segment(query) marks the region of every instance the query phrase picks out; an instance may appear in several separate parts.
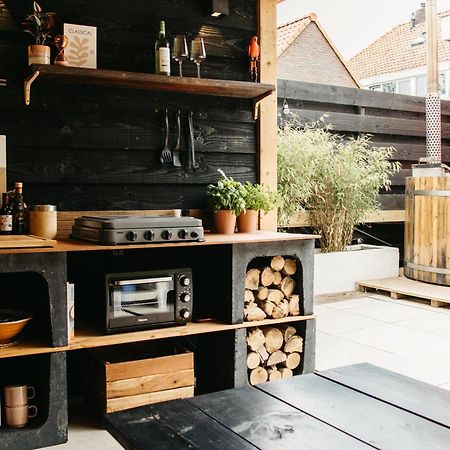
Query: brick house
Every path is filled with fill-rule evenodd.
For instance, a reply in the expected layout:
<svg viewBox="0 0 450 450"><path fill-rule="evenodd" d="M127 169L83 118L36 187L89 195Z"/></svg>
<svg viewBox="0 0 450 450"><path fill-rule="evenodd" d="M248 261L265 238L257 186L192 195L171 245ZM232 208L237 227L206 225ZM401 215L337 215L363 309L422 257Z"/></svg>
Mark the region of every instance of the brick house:
<svg viewBox="0 0 450 450"><path fill-rule="evenodd" d="M410 22L403 23L395 27L368 46L350 60L349 66L358 77L363 88L379 91L419 96L425 96L427 87L426 50L426 23L425 8L423 7L414 13ZM450 99L450 46L448 42L440 40L438 44L439 77L441 98ZM450 11L439 13L437 23L438 35L440 37L441 19L450 15Z"/></svg>
<svg viewBox="0 0 450 450"><path fill-rule="evenodd" d="M310 82L350 87L360 87L358 80L353 74L341 55L319 23L315 14L312 13L306 16L287 23L278 27L278 41L277 45L278 67L278 79Z"/></svg>

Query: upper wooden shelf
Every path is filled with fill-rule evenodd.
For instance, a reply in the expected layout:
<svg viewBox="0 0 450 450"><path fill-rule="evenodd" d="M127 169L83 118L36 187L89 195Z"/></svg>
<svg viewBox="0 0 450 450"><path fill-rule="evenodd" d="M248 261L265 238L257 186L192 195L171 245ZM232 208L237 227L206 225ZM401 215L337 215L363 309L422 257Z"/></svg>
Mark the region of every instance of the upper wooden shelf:
<svg viewBox="0 0 450 450"><path fill-rule="evenodd" d="M188 77L166 76L152 74L96 69L90 69L48 65L32 64L29 68L29 73L24 82L25 102L29 106L31 85L36 79L61 82L65 83L94 84L105 86L120 86L134 89L171 92L224 97L232 97L252 100L257 102L274 92L276 87L270 84L212 79L200 79Z"/></svg>

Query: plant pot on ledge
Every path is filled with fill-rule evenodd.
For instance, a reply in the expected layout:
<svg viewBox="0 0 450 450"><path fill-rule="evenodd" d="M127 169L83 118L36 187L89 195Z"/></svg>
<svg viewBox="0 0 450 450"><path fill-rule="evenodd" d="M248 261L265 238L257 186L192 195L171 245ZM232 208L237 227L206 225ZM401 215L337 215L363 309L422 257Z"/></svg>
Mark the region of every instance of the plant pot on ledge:
<svg viewBox="0 0 450 450"><path fill-rule="evenodd" d="M214 218L215 226L215 231L220 234L234 234L236 223L236 216L233 211L229 210L220 210L215 212Z"/></svg>
<svg viewBox="0 0 450 450"><path fill-rule="evenodd" d="M242 233L252 233L258 231L258 212L260 211L247 209L242 212L237 218L238 231Z"/></svg>
<svg viewBox="0 0 450 450"><path fill-rule="evenodd" d="M28 65L35 64L43 64L50 65L50 47L44 45L40 45L34 44L36 45L28 45Z"/></svg>

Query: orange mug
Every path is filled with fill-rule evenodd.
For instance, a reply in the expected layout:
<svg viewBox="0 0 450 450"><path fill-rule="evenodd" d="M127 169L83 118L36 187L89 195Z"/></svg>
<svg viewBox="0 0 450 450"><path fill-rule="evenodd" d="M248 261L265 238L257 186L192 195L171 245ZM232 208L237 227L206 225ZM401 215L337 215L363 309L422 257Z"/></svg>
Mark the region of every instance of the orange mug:
<svg viewBox="0 0 450 450"><path fill-rule="evenodd" d="M6 422L9 427L14 428L19 428L24 427L27 423L29 418L33 418L36 417L38 411L36 406L32 405L24 405L20 406L10 407L6 406L5 409Z"/></svg>
<svg viewBox="0 0 450 450"><path fill-rule="evenodd" d="M27 405L29 400L33 399L35 396L35 391L34 387L25 385L12 385L4 387L5 399L5 406L9 407L13 407Z"/></svg>

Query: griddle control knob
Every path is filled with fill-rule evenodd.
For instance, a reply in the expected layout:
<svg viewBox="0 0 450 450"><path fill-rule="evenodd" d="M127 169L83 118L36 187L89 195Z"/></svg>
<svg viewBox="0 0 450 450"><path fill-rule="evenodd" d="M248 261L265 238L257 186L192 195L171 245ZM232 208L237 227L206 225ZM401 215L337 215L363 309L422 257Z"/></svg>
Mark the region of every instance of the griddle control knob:
<svg viewBox="0 0 450 450"><path fill-rule="evenodd" d="M191 284L191 281L189 277L185 276L181 276L179 281L181 286L187 287L188 286Z"/></svg>
<svg viewBox="0 0 450 450"><path fill-rule="evenodd" d="M185 239L187 238L189 234L188 230L184 229L180 229L182 230L179 230L178 235L180 239Z"/></svg>
<svg viewBox="0 0 450 450"><path fill-rule="evenodd" d="M149 230L144 233L144 239L148 241L150 241L154 240L155 236L155 235L154 231L150 230Z"/></svg>
<svg viewBox="0 0 450 450"><path fill-rule="evenodd" d="M161 233L161 237L165 240L171 240L172 238L172 232L169 230L165 230Z"/></svg>
<svg viewBox="0 0 450 450"><path fill-rule="evenodd" d="M187 309L184 309L180 310L180 317L183 319L188 319L190 316L190 311Z"/></svg>
<svg viewBox="0 0 450 450"><path fill-rule="evenodd" d="M126 235L126 239L129 241L136 241L137 239L137 233L133 231L129 231Z"/></svg>
<svg viewBox="0 0 450 450"><path fill-rule="evenodd" d="M186 303L189 302L190 302L191 298L190 294L185 293L180 296L181 301Z"/></svg>
<svg viewBox="0 0 450 450"><path fill-rule="evenodd" d="M199 233L196 231L192 231L190 235L191 235L191 238L196 239L199 237Z"/></svg>

